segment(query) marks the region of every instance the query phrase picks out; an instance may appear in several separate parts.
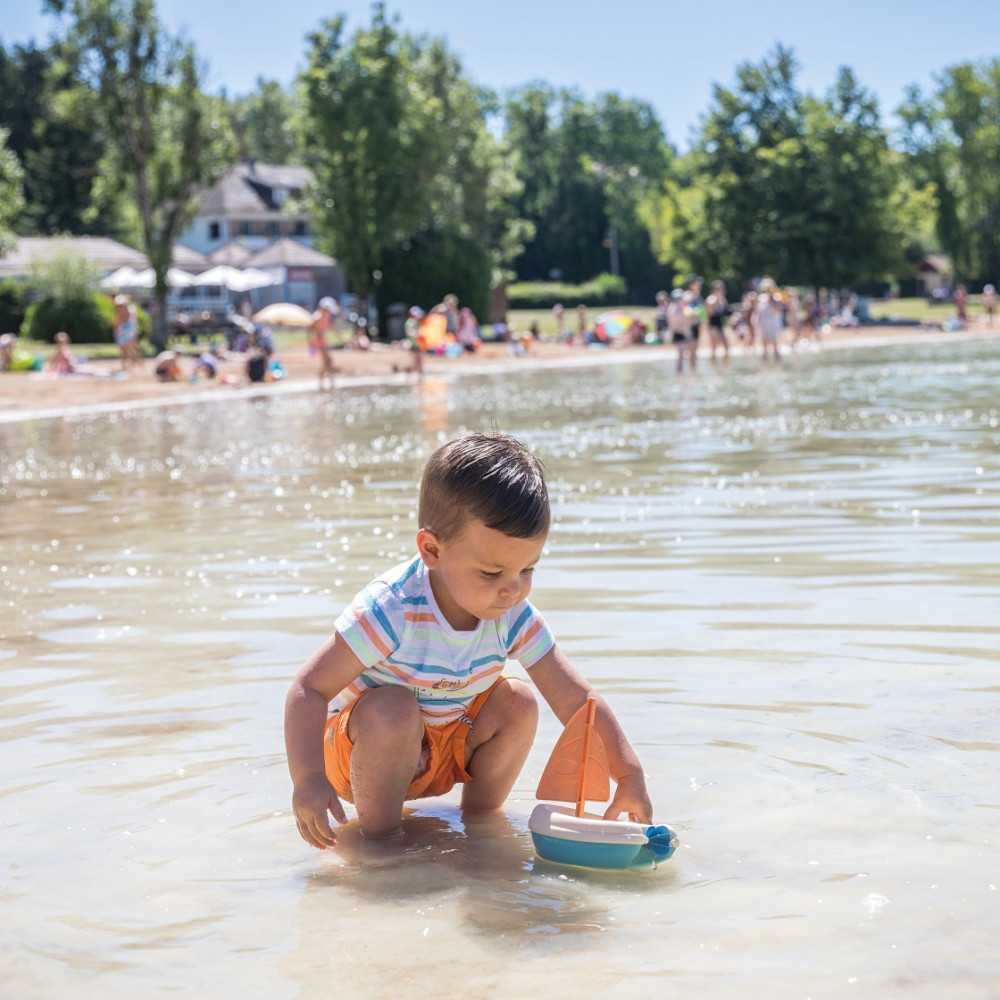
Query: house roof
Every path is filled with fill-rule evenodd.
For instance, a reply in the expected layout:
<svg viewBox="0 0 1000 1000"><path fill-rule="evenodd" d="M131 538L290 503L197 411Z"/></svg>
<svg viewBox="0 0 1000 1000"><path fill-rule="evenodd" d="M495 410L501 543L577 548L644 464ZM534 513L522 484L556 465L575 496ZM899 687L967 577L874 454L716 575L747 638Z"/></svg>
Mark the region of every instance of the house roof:
<svg viewBox="0 0 1000 1000"><path fill-rule="evenodd" d="M247 266L257 268L280 267L337 267L336 260L309 247L288 238L282 238L257 253L247 262Z"/></svg>
<svg viewBox="0 0 1000 1000"><path fill-rule="evenodd" d="M228 265L241 268L254 255L253 251L237 241L232 241L219 248L207 256L212 265Z"/></svg>
<svg viewBox="0 0 1000 1000"><path fill-rule="evenodd" d="M178 243L173 246L172 265L191 273L198 274L209 269L213 265L205 255L183 244Z"/></svg>
<svg viewBox="0 0 1000 1000"><path fill-rule="evenodd" d="M111 271L123 266L130 266L136 269L143 269L149 266L146 257L138 251L119 242L104 237L21 237L16 240L12 251L0 259L0 276L23 276L29 274L34 265L43 263L61 255L82 256L101 272Z"/></svg>
<svg viewBox="0 0 1000 1000"><path fill-rule="evenodd" d="M82 256L103 275L126 265L141 271L150 266L147 257L138 250L111 239L102 237L21 237L16 240L14 249L0 260L0 277L29 275L33 265L47 262L60 255ZM195 273L207 270L211 265L203 255L178 243L174 248L172 264L184 270Z"/></svg>
<svg viewBox="0 0 1000 1000"><path fill-rule="evenodd" d="M951 258L946 255L940 254L928 254L919 262L918 269L921 272L932 272L940 274L952 273L952 263Z"/></svg>
<svg viewBox="0 0 1000 1000"><path fill-rule="evenodd" d="M283 204L275 198L275 191L280 190L298 193L312 181L312 173L307 168L298 166L264 164L246 160L229 169L213 186L202 191L199 196L199 215L252 216L279 214L283 213Z"/></svg>

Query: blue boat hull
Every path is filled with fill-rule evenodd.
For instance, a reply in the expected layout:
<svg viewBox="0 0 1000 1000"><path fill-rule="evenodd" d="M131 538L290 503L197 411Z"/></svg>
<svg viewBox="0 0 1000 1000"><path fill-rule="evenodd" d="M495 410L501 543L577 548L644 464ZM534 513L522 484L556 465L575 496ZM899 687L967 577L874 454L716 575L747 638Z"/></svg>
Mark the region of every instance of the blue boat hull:
<svg viewBox="0 0 1000 1000"><path fill-rule="evenodd" d="M644 851L644 845L586 842L557 838L533 832L531 833L536 851L541 858L556 863L583 867L605 869L623 869L631 867L637 862Z"/></svg>

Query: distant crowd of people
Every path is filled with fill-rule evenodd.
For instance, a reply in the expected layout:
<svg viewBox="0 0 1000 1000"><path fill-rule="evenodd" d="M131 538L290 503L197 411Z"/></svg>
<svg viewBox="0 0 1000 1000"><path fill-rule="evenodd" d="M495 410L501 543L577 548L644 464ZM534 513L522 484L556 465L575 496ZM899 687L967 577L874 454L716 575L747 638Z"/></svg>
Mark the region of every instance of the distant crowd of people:
<svg viewBox="0 0 1000 1000"><path fill-rule="evenodd" d="M675 348L677 372L696 369L700 344L707 342L711 361L728 360L733 341L760 352L764 361L780 362L782 336L793 345L803 341L819 341L824 331L837 327L855 327L868 321L867 301L854 294L821 290L802 294L793 288L781 289L769 275L758 279L736 302L729 302L724 282L715 280L704 295L705 279L693 274L682 286L656 294L652 324L621 310L604 311L592 324L587 306L576 306L574 322L562 304L551 307L556 341L566 345L603 347L661 343ZM413 305L388 345L369 337L366 318L352 313L348 318L352 332L345 338L338 328L344 319L338 300L324 296L308 319L306 334L309 354L317 359L320 389L331 388L336 372L333 349L402 350L409 355L401 369L422 372L424 354L459 357L478 352L486 339L506 344L510 355L526 355L543 336L536 318L521 332L506 320L494 323L487 339L475 313L450 292L427 311ZM271 329L255 320L247 301L228 318L224 345L185 354L168 349L153 360L153 377L162 382L217 380L224 383L276 381L285 376ZM54 375L106 376L114 373L74 355L68 333L59 332L48 360L19 351L14 334L0 335L0 372L44 369ZM141 363L137 307L126 294L114 297L113 328L121 376ZM969 323L968 290L961 284L951 293L956 315L944 323L946 329L962 329ZM980 298L984 323L995 325L998 295L993 284L984 285ZM234 374L232 363L222 372L225 360L235 360L243 371Z"/></svg>

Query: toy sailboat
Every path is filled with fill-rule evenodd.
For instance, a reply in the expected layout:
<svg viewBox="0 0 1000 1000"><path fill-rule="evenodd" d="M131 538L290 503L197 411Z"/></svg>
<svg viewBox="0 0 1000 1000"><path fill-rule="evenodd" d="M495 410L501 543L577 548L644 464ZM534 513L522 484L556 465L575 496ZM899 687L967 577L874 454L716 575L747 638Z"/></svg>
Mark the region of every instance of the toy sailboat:
<svg viewBox="0 0 1000 1000"><path fill-rule="evenodd" d="M529 826L537 854L545 860L568 865L606 869L619 869L650 865L669 858L676 848L676 837L669 827L606 819L584 812L586 801L606 802L610 796L610 775L604 744L595 728L596 700L589 697L567 724L553 750L536 792L536 798L575 804L575 809L560 808L547 802L540 802L530 815Z"/></svg>

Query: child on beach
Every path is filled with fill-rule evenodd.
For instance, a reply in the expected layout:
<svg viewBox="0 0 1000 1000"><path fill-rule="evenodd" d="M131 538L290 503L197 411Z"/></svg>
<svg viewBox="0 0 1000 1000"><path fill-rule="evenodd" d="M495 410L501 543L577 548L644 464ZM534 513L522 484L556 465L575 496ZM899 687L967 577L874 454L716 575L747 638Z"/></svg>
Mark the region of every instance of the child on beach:
<svg viewBox="0 0 1000 1000"><path fill-rule="evenodd" d="M75 365L71 350L71 341L69 336L65 331L60 331L54 336L55 350L48 362L47 368L51 372L58 375L72 375L75 371Z"/></svg>
<svg viewBox="0 0 1000 1000"><path fill-rule="evenodd" d="M415 557L375 578L337 619L333 636L312 656L293 681L286 700L285 735L296 823L304 841L322 850L337 843L326 813L345 823L341 799L354 803L364 837L381 840L399 831L404 801L447 793L455 784L463 784L462 809L472 813L500 809L523 766L534 739L538 706L528 683L501 675L507 658L517 659L560 721L565 724L593 691L569 663L527 596L550 529L549 499L541 464L521 443L502 434L470 434L442 446L429 458L421 481ZM617 788L605 816L650 823L652 811L640 762L609 707L598 697L597 728L603 740Z"/></svg>

